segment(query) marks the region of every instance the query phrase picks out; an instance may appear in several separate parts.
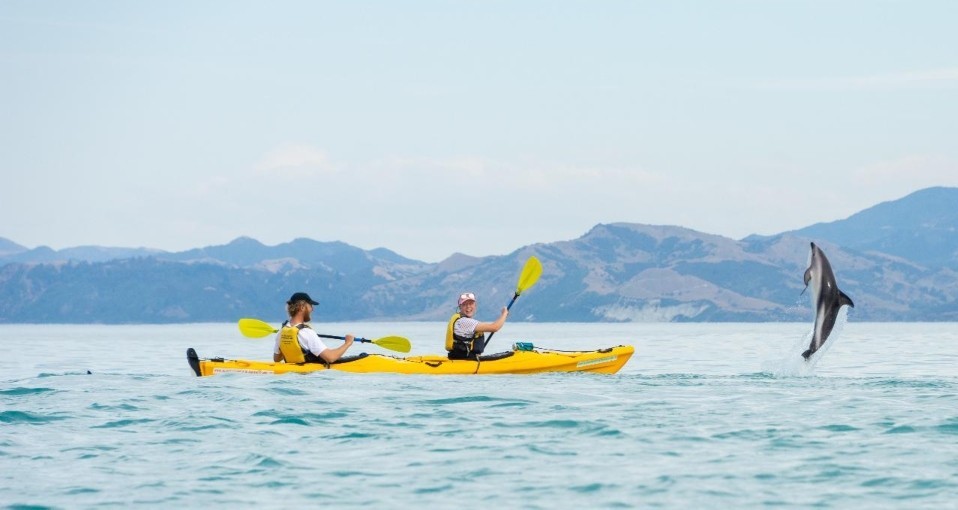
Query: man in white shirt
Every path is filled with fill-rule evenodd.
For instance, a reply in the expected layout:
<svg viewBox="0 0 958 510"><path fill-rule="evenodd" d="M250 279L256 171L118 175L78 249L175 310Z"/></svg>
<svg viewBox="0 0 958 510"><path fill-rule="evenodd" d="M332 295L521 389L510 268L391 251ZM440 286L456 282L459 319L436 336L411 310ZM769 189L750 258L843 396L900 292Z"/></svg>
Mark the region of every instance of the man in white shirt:
<svg viewBox="0 0 958 510"><path fill-rule="evenodd" d="M293 294L287 302L287 310L290 318L277 334L274 349L274 354L273 358L275 362L288 361L282 352L280 346L281 338L285 329L290 328L298 329L296 336L304 358L306 362L331 363L341 358L354 342L354 336L350 334L345 335L345 341L341 346L334 348L327 347L314 330L308 325L314 306L320 304L315 301L305 292L298 292Z"/></svg>

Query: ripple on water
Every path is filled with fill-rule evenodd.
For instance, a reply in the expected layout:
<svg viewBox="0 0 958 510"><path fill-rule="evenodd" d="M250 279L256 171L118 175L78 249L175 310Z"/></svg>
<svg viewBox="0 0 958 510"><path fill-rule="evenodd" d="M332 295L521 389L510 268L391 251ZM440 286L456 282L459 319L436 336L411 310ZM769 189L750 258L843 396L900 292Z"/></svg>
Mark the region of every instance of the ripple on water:
<svg viewBox="0 0 958 510"><path fill-rule="evenodd" d="M121 404L117 405L107 405L96 403L94 403L89 406L90 410L120 411L138 411L142 409L141 407L126 403Z"/></svg>
<svg viewBox="0 0 958 510"><path fill-rule="evenodd" d="M577 456L578 454L576 451L568 448L563 448L558 445L545 445L531 444L527 446L529 451L534 453L551 456Z"/></svg>
<svg viewBox="0 0 958 510"><path fill-rule="evenodd" d="M336 440L347 443L351 440L371 438L379 437L379 434L357 431L351 431L341 434L337 434L326 436L326 440Z"/></svg>
<svg viewBox="0 0 958 510"><path fill-rule="evenodd" d="M916 428L908 425L902 425L898 426L895 426L885 431L886 434L905 434L918 432Z"/></svg>
<svg viewBox="0 0 958 510"><path fill-rule="evenodd" d="M580 422L575 420L546 420L544 421L537 421L523 422L519 424L521 427L536 428L572 429L580 427Z"/></svg>
<svg viewBox="0 0 958 510"><path fill-rule="evenodd" d="M273 410L255 412L252 416L272 418L268 425L282 425L287 424L307 426L321 424L342 418L347 417L348 413L341 411L332 411L324 413L304 412L292 413Z"/></svg>
<svg viewBox="0 0 958 510"><path fill-rule="evenodd" d="M308 395L309 392L295 387L287 386L282 386L278 387L273 387L270 391L274 393L279 395L298 396Z"/></svg>
<svg viewBox="0 0 958 510"><path fill-rule="evenodd" d="M820 430L835 432L849 432L861 430L858 428L850 425L842 424L831 424L823 426L817 428Z"/></svg>
<svg viewBox="0 0 958 510"><path fill-rule="evenodd" d="M936 430L944 434L954 435L958 435L958 418L954 418L941 424L936 427Z"/></svg>
<svg viewBox="0 0 958 510"><path fill-rule="evenodd" d="M214 429L226 429L235 428L238 422L233 419L217 416L199 416L197 417L190 417L186 419L164 420L163 424L163 428L172 432L178 431L193 432Z"/></svg>
<svg viewBox="0 0 958 510"><path fill-rule="evenodd" d="M908 388L913 389L940 389L954 386L954 382L935 378L925 379L910 379L888 378L869 378L864 380L864 386L869 387L896 389Z"/></svg>
<svg viewBox="0 0 958 510"><path fill-rule="evenodd" d="M722 440L740 440L745 441L766 440L777 436L780 431L774 428L764 428L762 429L741 429L732 431L716 433L711 436L713 439Z"/></svg>
<svg viewBox="0 0 958 510"><path fill-rule="evenodd" d="M483 395L472 395L468 396L426 400L421 403L427 405L434 405L439 406L481 402L495 402L501 400L501 399L496 398Z"/></svg>
<svg viewBox="0 0 958 510"><path fill-rule="evenodd" d="M67 416L55 414L44 414L21 411L6 411L0 412L0 423L17 424L42 425L67 419Z"/></svg>
<svg viewBox="0 0 958 510"><path fill-rule="evenodd" d="M449 492L453 490L453 486L449 484L445 484L443 485L427 486L415 489L413 493L422 495L429 494L435 494Z"/></svg>
<svg viewBox="0 0 958 510"><path fill-rule="evenodd" d="M584 494L590 494L600 492L606 485L599 483L589 483L591 484L579 485L574 485L569 487L570 490L576 492ZM615 487L613 485L609 485L610 489Z"/></svg>
<svg viewBox="0 0 958 510"><path fill-rule="evenodd" d="M143 418L145 419L127 419L111 421L100 425L91 426L94 429L124 429L130 427L134 427L138 425L146 425L154 422L157 420Z"/></svg>
<svg viewBox="0 0 958 510"><path fill-rule="evenodd" d="M55 392L58 391L52 388L40 387L33 388L29 387L17 387L0 390L0 396L32 396L47 393Z"/></svg>

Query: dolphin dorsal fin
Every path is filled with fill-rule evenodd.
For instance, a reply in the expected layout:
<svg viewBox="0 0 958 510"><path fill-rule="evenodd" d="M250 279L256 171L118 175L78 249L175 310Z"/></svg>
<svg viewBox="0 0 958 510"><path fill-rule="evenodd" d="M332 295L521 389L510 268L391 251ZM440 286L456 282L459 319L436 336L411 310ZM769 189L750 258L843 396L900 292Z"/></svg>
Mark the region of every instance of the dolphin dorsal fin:
<svg viewBox="0 0 958 510"><path fill-rule="evenodd" d="M854 304L851 299L850 297L849 297L843 292L839 290L839 307L843 305L847 305L853 308L854 308Z"/></svg>

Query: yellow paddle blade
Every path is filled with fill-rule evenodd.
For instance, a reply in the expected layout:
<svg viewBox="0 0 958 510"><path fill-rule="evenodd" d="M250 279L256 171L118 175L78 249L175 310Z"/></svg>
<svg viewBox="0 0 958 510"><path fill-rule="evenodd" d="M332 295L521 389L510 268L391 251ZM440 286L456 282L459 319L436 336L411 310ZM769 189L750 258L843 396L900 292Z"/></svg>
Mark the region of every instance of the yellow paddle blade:
<svg viewBox="0 0 958 510"><path fill-rule="evenodd" d="M517 286L516 295L519 295L537 282L542 272L542 266L539 260L535 256L531 256L527 261L519 278Z"/></svg>
<svg viewBox="0 0 958 510"><path fill-rule="evenodd" d="M411 349L411 342L406 338L398 336L389 336L373 340L370 342L386 349L404 353L408 353Z"/></svg>
<svg viewBox="0 0 958 510"><path fill-rule="evenodd" d="M252 338L260 338L265 337L278 331L269 324L261 320L249 318L244 318L239 320L238 325L240 330L243 335Z"/></svg>

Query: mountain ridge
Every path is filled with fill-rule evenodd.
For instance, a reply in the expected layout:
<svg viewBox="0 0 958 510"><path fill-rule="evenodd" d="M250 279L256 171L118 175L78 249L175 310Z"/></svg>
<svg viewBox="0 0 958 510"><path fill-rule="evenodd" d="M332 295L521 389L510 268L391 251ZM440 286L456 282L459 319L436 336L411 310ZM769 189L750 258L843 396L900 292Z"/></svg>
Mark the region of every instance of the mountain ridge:
<svg viewBox="0 0 958 510"><path fill-rule="evenodd" d="M958 188L930 188L864 210L845 219L769 236L754 235L738 240L677 226L618 223L598 224L576 239L524 246L507 255L482 257L454 254L435 264L416 261L384 248L366 251L338 241L324 242L301 238L271 247L245 236L224 244L172 253L146 249L74 250L28 250L0 237L0 322L160 322L231 321L241 316L271 316L291 292L306 289L320 296L319 320L444 320L455 309L454 296L466 290L478 293L483 306L479 315L490 314L513 296L516 275L529 255L538 256L545 267L541 278L512 320L549 321L759 321L806 320L810 311L805 298L800 298L810 241L820 244L832 262L841 288L856 300L854 315L864 320L958 320L958 234ZM127 305L144 295L164 304L133 311ZM57 252L96 258L111 254L122 256L107 260L57 259ZM26 253L34 253L37 258L23 262Z"/></svg>

